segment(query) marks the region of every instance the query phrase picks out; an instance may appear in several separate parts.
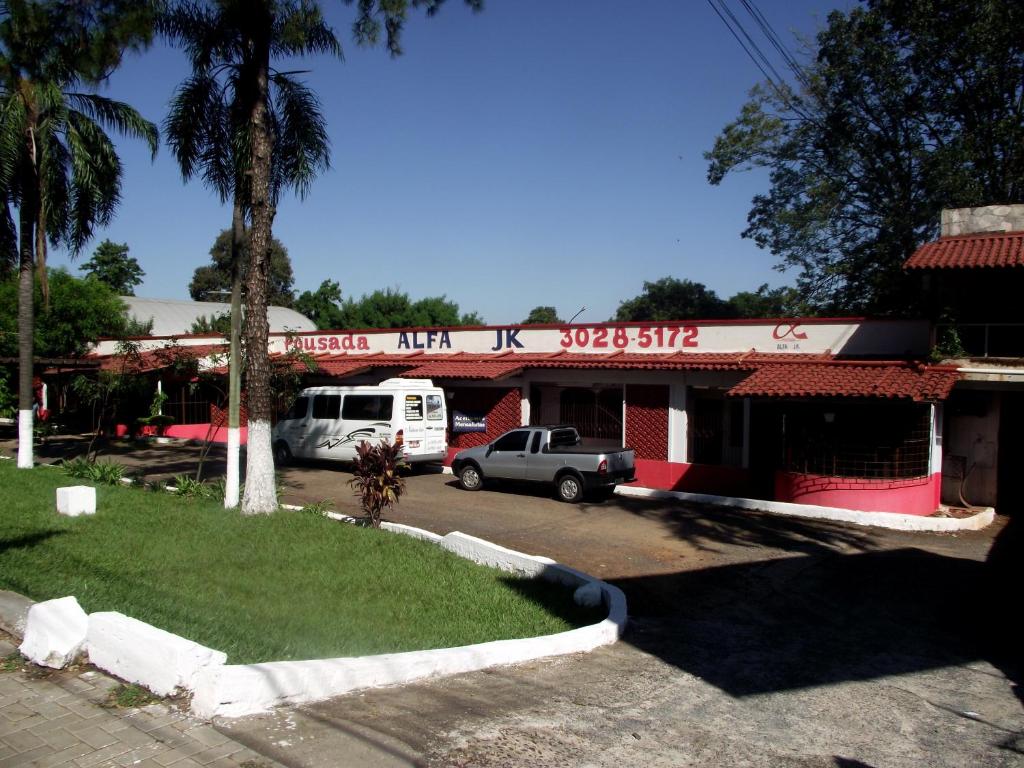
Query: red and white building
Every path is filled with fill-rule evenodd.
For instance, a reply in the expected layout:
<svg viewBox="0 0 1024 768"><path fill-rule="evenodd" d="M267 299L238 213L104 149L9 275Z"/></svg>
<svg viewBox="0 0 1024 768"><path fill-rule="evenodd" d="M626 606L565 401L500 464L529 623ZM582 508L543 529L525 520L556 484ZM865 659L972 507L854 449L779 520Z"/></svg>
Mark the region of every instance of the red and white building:
<svg viewBox="0 0 1024 768"><path fill-rule="evenodd" d="M943 504L1008 506L1015 488L1010 462L1024 458L1016 440L1024 413L1024 327L1014 315L1024 272L1024 232L977 232L978 222L957 212L946 212L943 237L919 250L905 266L928 276L923 290L940 305L947 300L940 288L971 289L980 321L957 325L962 338L982 338L986 347L931 363L933 347L947 330L926 321L880 320L857 318L662 322L271 333L270 353L282 357L299 350L316 364L305 383L372 384L393 377L431 378L448 393L450 452L487 442L514 426L572 422L588 441L628 445L636 450L638 485L653 489L775 500L865 511L931 515ZM187 402L185 381L174 385L171 436L204 438L223 416L216 402ZM144 369L168 370L159 350L168 339L154 338L143 341ZM202 357L216 352L209 337L177 337L177 345ZM1006 206L1013 216L995 216L1003 230L1024 213L1024 206ZM958 216L958 234L948 234L946 218ZM111 354L106 342L96 353ZM956 276L945 283L936 273Z"/></svg>

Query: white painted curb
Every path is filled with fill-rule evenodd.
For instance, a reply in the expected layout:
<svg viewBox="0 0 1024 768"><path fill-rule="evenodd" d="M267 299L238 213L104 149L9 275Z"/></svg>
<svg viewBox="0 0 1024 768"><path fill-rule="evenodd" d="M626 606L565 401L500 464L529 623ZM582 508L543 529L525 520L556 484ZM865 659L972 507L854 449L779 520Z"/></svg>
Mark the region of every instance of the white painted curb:
<svg viewBox="0 0 1024 768"><path fill-rule="evenodd" d="M993 522L996 510L989 507L970 517L961 519L911 515L884 511L864 511L822 506L694 493L658 490L628 486L617 486L616 493L624 496L657 499L670 499L722 506L788 516L847 523L905 531L930 532L950 532L980 530Z"/></svg>
<svg viewBox="0 0 1024 768"><path fill-rule="evenodd" d="M947 518L911 515L884 511L852 510L841 508L705 494L660 490L634 486L618 485L615 490L617 494L630 497L685 501L809 519L849 523L898 530L924 532L949 532L981 530L994 522L995 510L989 506L969 518ZM444 466L441 474L453 474L450 466Z"/></svg>
<svg viewBox="0 0 1024 768"><path fill-rule="evenodd" d="M616 642L625 630L628 615L625 597L618 588L545 558L523 554L456 531L443 537L408 526L387 524L387 529L432 541L462 557L518 574L543 578L569 586L597 584L609 617L596 624L548 636L497 641L467 646L373 656L206 667L197 676L192 703L192 712L201 717L235 717L262 712L279 705L307 703L322 700L360 689L405 683L429 677L449 675L559 655L583 652Z"/></svg>

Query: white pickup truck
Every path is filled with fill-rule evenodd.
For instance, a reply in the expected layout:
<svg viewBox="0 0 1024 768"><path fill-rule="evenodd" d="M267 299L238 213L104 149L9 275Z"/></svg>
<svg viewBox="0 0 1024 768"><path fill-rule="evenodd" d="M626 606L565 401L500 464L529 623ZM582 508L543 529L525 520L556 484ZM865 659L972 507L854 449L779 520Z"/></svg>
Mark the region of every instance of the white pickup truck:
<svg viewBox="0 0 1024 768"><path fill-rule="evenodd" d="M634 450L627 448L582 447L578 431L570 425L522 427L507 432L489 444L460 451L453 459L452 469L463 489L470 491L480 490L485 480L513 480L555 483L559 498L567 502L579 502L590 489L613 489L617 484L635 481Z"/></svg>

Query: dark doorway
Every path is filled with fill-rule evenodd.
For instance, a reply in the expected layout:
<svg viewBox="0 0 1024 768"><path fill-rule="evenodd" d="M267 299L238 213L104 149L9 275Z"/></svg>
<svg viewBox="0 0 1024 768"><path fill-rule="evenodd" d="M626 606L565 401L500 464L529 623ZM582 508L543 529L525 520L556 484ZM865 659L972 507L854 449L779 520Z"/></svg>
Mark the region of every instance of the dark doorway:
<svg viewBox="0 0 1024 768"><path fill-rule="evenodd" d="M1021 437L1024 426L1024 393L1012 392L1003 392L1001 399L999 426L997 479L997 510L1000 514L1021 516L1024 505L1024 485L1020 477L1020 471L1024 463L1024 442Z"/></svg>

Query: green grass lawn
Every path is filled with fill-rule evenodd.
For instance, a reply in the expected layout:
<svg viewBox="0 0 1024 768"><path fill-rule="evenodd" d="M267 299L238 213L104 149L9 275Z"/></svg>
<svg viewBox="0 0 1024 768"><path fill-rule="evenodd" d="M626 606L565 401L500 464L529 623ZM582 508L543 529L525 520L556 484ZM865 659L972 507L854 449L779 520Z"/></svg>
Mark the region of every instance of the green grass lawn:
<svg viewBox="0 0 1024 768"><path fill-rule="evenodd" d="M86 484L52 467L17 470L11 461L0 464L0 586L39 601L74 594L87 612L115 610L227 653L231 663L360 655L451 646L553 633L601 620L603 612L576 607L569 589L522 579L468 562L433 545L401 535L353 526L306 513L284 512L249 519L223 509L220 504L134 488L97 486L97 515L70 519L55 513L55 490L58 486Z"/></svg>

